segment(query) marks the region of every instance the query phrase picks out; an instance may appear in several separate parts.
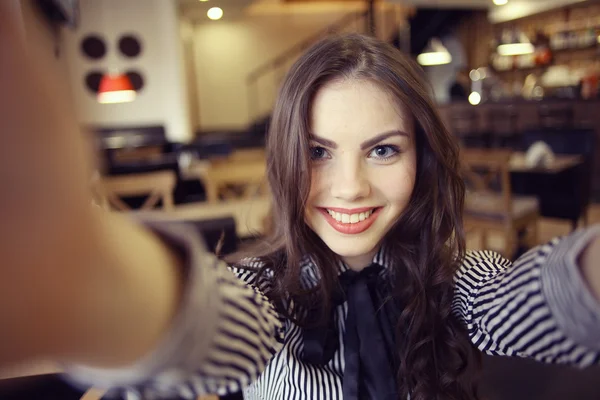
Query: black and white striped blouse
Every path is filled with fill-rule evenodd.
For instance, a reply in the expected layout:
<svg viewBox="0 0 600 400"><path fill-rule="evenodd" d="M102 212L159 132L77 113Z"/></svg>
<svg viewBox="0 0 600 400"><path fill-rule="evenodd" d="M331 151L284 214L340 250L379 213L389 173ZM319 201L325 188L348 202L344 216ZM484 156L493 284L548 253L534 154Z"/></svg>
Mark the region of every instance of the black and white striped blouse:
<svg viewBox="0 0 600 400"><path fill-rule="evenodd" d="M151 225L171 245L180 247L187 257L189 269L183 304L170 332L156 350L131 368L116 370L99 370L79 366L71 368L70 376L74 381L99 387L111 387L128 394L127 399L194 398L199 395L209 393L221 394L243 390L245 399L268 400L341 399L344 368L344 342L342 338L347 307L345 303L336 308L340 347L330 362L321 367L302 362L302 330L290 321L282 319L261 292L261 286L269 282L256 283L253 271L233 271L206 251L195 235L184 226ZM532 249L513 264L496 253L488 251L469 252L455 278L456 287L453 311L466 325L473 343L487 354L527 357L546 363L568 364L579 367L600 364L600 304L583 281L576 260L583 247L594 237L600 234L600 225ZM315 283L315 267L308 260L304 266L306 284ZM389 268L385 251L379 251L373 262Z"/></svg>

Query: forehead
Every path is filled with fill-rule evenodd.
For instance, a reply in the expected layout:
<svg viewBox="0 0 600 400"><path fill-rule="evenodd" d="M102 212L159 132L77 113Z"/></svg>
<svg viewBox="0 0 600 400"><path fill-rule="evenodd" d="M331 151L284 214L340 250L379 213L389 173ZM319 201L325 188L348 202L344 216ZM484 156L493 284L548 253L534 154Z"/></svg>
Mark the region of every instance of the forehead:
<svg viewBox="0 0 600 400"><path fill-rule="evenodd" d="M327 84L318 91L312 103L310 119L310 126L313 134L330 139L338 143L355 141L360 142L375 135L394 130L401 130L413 135L413 119L406 107L402 105L386 91L374 82L367 80L347 79Z"/></svg>

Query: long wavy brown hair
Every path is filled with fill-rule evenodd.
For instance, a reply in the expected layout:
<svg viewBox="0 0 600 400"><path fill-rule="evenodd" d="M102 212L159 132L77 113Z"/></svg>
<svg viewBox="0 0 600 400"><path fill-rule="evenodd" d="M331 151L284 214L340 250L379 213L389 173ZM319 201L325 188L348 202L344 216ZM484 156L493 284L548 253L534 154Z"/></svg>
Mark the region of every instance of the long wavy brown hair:
<svg viewBox="0 0 600 400"><path fill-rule="evenodd" d="M325 318L330 314L332 293L337 283L337 257L305 223L304 214L310 187L309 125L312 100L319 89L337 79L360 79L373 81L393 96L408 109L414 118L417 153L417 176L411 200L397 222L383 239L387 248L391 249L394 268L390 274L393 301L403 305L397 324L396 335L403 338L397 349L399 368L397 375L398 390L402 399L422 400L441 399L477 399L476 374L479 358L467 335L466 330L452 312L454 274L465 253L465 242L462 221L464 185L459 172L459 150L457 142L444 126L431 99L430 90L422 71L415 62L390 45L366 36L354 34L327 38L314 46L294 64L285 79L277 99L268 134L267 145L268 178L273 198L273 230L267 238L249 251L228 259L239 263L242 257L253 256L263 261L258 280L267 296L277 305L289 304L291 298L295 305L310 307L318 302ZM319 270L321 280L319 286L309 291L300 285L301 261L306 254L311 255ZM295 311L289 318L299 317Z"/></svg>

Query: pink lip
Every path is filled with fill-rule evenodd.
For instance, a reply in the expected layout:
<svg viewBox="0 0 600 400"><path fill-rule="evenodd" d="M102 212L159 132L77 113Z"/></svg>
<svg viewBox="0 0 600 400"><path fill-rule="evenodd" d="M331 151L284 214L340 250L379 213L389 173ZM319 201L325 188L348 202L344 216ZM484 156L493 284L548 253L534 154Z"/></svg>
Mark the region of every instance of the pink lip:
<svg viewBox="0 0 600 400"><path fill-rule="evenodd" d="M323 215L328 223L337 231L344 234L358 234L365 231L373 224L383 208L379 207L364 221L360 221L356 223L346 224L339 222L327 212L328 209L337 212L348 214L353 214L372 210L374 208L369 208L351 209L353 210L330 208L326 209L322 208L317 208ZM354 211L359 210L361 211Z"/></svg>

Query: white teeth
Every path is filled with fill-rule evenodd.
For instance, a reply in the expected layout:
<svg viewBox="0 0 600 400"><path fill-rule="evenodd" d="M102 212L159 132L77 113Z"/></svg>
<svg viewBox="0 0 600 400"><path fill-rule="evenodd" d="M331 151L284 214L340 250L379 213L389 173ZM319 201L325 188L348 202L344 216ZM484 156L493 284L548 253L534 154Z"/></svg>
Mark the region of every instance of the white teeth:
<svg viewBox="0 0 600 400"><path fill-rule="evenodd" d="M351 214L344 214L330 210L326 211L337 221L346 224L351 223L349 224L357 223L366 219L370 217L374 210L371 210L366 212Z"/></svg>

